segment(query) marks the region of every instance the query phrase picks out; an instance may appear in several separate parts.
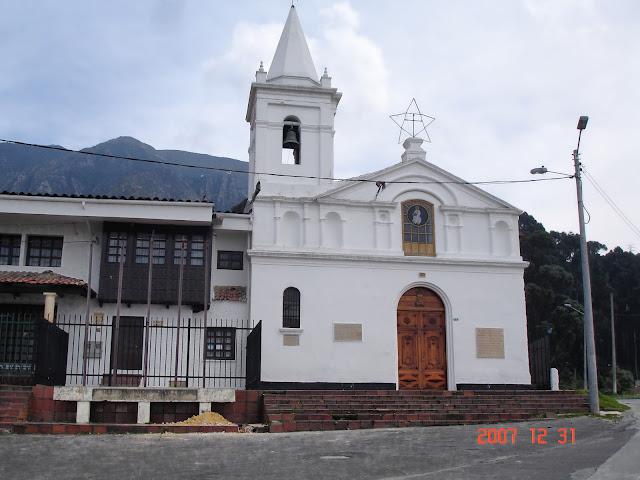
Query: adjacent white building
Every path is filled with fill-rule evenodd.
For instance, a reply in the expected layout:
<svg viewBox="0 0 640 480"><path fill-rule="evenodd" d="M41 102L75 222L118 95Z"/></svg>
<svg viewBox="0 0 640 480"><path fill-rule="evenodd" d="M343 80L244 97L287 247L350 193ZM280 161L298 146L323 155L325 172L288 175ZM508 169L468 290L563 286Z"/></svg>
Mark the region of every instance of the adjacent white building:
<svg viewBox="0 0 640 480"><path fill-rule="evenodd" d="M345 182L334 182L334 121L341 97L326 71L318 78L296 11L292 6L268 73L261 65L250 91L246 119L250 126L248 192L257 192L244 214L214 214L212 204L98 199L48 199L10 195L0 197L0 238L19 234L21 248L16 263L3 262L2 271L53 271L88 283L90 239L97 239L99 255L94 256L92 288L98 296L89 302L91 314L138 316L148 323L151 317L174 319L185 314L200 324L202 336L178 351L178 356L190 354L193 372L208 371L242 363L236 374L244 377L247 346L234 331L232 340L223 338L232 330L207 330L215 319L249 319L252 325L261 322L248 351L251 374L247 388L310 388L441 389L514 387L530 385L523 276L525 265L519 253L518 209L445 171L428 161L420 138L407 138L400 159L389 159L389 167ZM63 236L60 265L28 267L30 235ZM160 240L151 256L156 286L149 316L146 299L149 244ZM124 280L118 304L119 246L125 242L129 280ZM177 265L183 263L184 299L175 299ZM58 313L84 309L79 297L67 304L60 298ZM24 301L5 289L0 295L0 304L4 306ZM200 382L200 373L185 374L193 384ZM101 355L109 356L112 345L105 345ZM137 382L136 369L126 371ZM142 357L155 361L147 351Z"/></svg>

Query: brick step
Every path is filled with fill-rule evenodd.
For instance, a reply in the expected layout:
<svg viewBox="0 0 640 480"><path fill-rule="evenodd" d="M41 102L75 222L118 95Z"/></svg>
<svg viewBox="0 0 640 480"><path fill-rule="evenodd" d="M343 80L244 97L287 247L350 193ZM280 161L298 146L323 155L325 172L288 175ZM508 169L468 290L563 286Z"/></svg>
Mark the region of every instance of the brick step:
<svg viewBox="0 0 640 480"><path fill-rule="evenodd" d="M292 421L305 420L371 419L382 419L390 415L396 417L403 416L420 417L425 419L432 418L445 418L453 416L457 416L461 417L478 415L481 413L470 411L459 411L455 410L445 411L414 410L408 411L381 411L341 411L319 412L310 411L300 412L270 412L265 415L266 421L282 421L282 419L288 419ZM483 415L497 416L501 418L508 419L514 415L518 416L523 414L532 415L545 415L548 413L580 413L584 411L583 409L555 411L556 410L537 409L533 410L519 410L488 412L482 412Z"/></svg>
<svg viewBox="0 0 640 480"><path fill-rule="evenodd" d="M470 404L522 403L551 403L555 402L568 403L580 402L582 399L578 397L563 397L515 398L511 397L507 398L484 397L472 398L474 397L448 399L444 398L416 397L402 398L384 397L380 398L372 397L355 397L333 398L312 397L308 398L304 397L278 397L265 394L264 400L266 404L297 403L316 403L320 404L327 403L383 403L392 404L415 403L425 403Z"/></svg>
<svg viewBox="0 0 640 480"><path fill-rule="evenodd" d="M383 391L379 392L375 391L297 391L265 392L265 395L282 398L290 397L301 398L329 398L360 397L385 398L408 398L412 397L433 398L454 398L458 397L473 398L483 397L512 398L516 397L523 398L562 397L571 397L576 394L572 391L539 391L536 393L525 393L525 391L490 391L456 391L448 392L442 391L438 394L437 391Z"/></svg>
<svg viewBox="0 0 640 480"><path fill-rule="evenodd" d="M537 405L526 407L513 407L505 406L490 409L486 408L479 409L473 408L461 408L448 406L440 408L434 408L428 405L423 406L395 408L373 407L315 408L303 406L294 407L268 408L268 413L291 414L300 414L311 413L324 414L328 413L335 414L346 413L382 413L391 412L414 413L473 413L477 412L494 413L514 413L522 411L532 411L537 412L560 411L573 410L582 411L587 407L581 406L553 405L554 406L542 405Z"/></svg>
<svg viewBox="0 0 640 480"><path fill-rule="evenodd" d="M312 413L306 414L269 414L267 419L269 422L304 421L337 421L344 420L348 421L379 420L394 420L413 421L436 420L460 420L483 419L489 421L520 419L524 417L528 418L539 413L529 412L491 413L472 413L468 412L464 413L459 412L443 413L407 413L393 412L363 413L359 412L357 413L334 413L316 414Z"/></svg>
<svg viewBox="0 0 640 480"><path fill-rule="evenodd" d="M4 428L10 430L14 433L27 434L98 434L115 433L119 434L132 433L236 433L240 431L238 425L225 425L203 426L156 424L141 425L137 424L81 424L41 422L10 423L8 428Z"/></svg>
<svg viewBox="0 0 640 480"><path fill-rule="evenodd" d="M263 395L265 418L270 424L271 431L337 430L342 429L444 425L526 420L534 416L550 413L578 413L588 411L588 398L584 395L576 395L572 392L465 391L457 392L339 391L289 391L285 392L268 392Z"/></svg>
<svg viewBox="0 0 640 480"><path fill-rule="evenodd" d="M484 404L480 405L436 405L427 403L423 404L399 405L352 404L324 405L311 404L277 405L269 405L265 407L270 411L291 412L316 411L351 411L374 410L393 410L420 411L424 410L437 411L448 411L452 410L461 411L490 411L497 412L517 410L547 410L584 409L587 405L584 403L556 403L538 403L510 405L509 404L489 405Z"/></svg>
<svg viewBox="0 0 640 480"><path fill-rule="evenodd" d="M269 429L270 433L305 431L353 430L358 429L385 428L423 427L436 426L458 425L481 424L500 421L521 421L530 419L531 415L523 414L509 419L496 419L479 416L463 419L453 419L403 420L399 419L389 420L345 420L333 421L329 420L319 421L318 420L274 422L269 425Z"/></svg>
<svg viewBox="0 0 640 480"><path fill-rule="evenodd" d="M325 401L326 402L300 400L301 401L283 401L277 402L265 400L265 405L271 407L287 406L294 407L303 405L315 408L333 408L350 407L373 406L383 406L393 408L414 405L450 406L458 408L466 407L475 408L490 408L498 406L515 406L556 405L584 405L586 401L579 399L569 401L565 401L554 399L548 399L544 401L522 401L500 402L434 402L430 401L416 402L390 402L382 401L378 402L372 401L357 401L341 402Z"/></svg>

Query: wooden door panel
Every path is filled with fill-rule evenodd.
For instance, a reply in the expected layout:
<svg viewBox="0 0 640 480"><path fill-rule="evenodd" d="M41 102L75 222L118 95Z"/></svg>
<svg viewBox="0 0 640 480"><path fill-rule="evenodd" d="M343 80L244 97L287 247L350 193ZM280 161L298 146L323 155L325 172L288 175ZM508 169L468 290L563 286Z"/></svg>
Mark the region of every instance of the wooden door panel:
<svg viewBox="0 0 640 480"><path fill-rule="evenodd" d="M409 290L399 301L397 316L399 389L447 389L446 337L444 305L438 296L430 290L420 287Z"/></svg>
<svg viewBox="0 0 640 480"><path fill-rule="evenodd" d="M404 332L398 334L399 363L398 364L399 369L404 370L418 370L420 365L419 358L419 346L418 337L412 332Z"/></svg>
<svg viewBox="0 0 640 480"><path fill-rule="evenodd" d="M424 356L423 366L425 370L444 370L445 366L445 352L443 351L444 344L442 336L439 332L422 332L422 344Z"/></svg>
<svg viewBox="0 0 640 480"><path fill-rule="evenodd" d="M399 372L399 388L402 390L418 390L422 389L419 375L415 373L403 372Z"/></svg>
<svg viewBox="0 0 640 480"><path fill-rule="evenodd" d="M423 312L420 320L422 329L433 330L444 330L444 316L443 312Z"/></svg>
<svg viewBox="0 0 640 480"><path fill-rule="evenodd" d="M417 329L420 316L420 312L410 311L403 311L398 313L397 324L399 329Z"/></svg>

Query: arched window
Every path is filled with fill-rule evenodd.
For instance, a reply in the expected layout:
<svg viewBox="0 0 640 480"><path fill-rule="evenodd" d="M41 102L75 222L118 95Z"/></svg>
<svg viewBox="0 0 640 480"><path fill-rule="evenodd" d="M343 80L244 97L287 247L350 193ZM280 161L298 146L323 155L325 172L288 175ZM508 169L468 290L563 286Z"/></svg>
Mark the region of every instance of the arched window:
<svg viewBox="0 0 640 480"><path fill-rule="evenodd" d="M283 122L282 139L282 163L285 164L299 165L301 162L301 147L300 122L298 118L293 116L287 116Z"/></svg>
<svg viewBox="0 0 640 480"><path fill-rule="evenodd" d="M403 250L406 256L435 256L435 239L434 230L433 207L431 203L420 200L410 200L402 203L403 231Z"/></svg>
<svg viewBox="0 0 640 480"><path fill-rule="evenodd" d="M283 297L283 328L300 328L300 293L298 289L293 287L289 287L284 290Z"/></svg>

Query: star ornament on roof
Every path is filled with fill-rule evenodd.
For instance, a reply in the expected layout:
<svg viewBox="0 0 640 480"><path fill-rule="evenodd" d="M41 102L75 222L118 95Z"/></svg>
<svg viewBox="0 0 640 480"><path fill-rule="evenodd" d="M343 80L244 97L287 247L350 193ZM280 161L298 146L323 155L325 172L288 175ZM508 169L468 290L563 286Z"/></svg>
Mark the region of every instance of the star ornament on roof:
<svg viewBox="0 0 640 480"><path fill-rule="evenodd" d="M407 134L411 137L416 137L423 133L426 137L426 141L431 144L430 139L426 129L436 119L432 117L421 113L416 101L414 97L407 109L404 113L389 116L400 129L398 144L402 143L401 139L402 139L403 132Z"/></svg>

